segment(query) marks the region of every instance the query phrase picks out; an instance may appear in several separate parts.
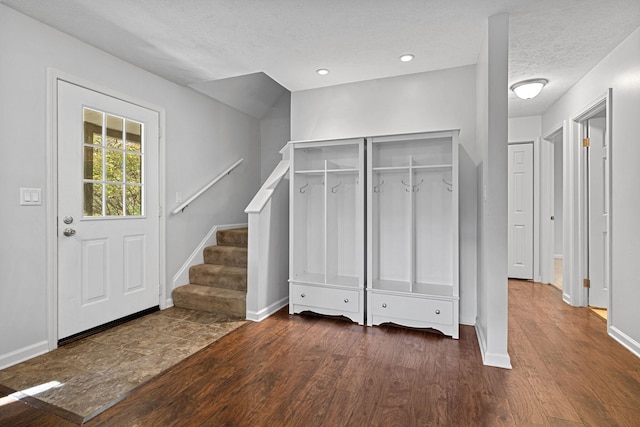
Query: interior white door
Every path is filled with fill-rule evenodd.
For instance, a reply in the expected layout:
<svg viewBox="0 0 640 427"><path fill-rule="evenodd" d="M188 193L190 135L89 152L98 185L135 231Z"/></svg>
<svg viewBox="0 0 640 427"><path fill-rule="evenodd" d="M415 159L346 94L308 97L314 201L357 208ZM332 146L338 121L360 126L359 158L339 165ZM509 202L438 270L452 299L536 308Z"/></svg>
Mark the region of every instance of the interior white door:
<svg viewBox="0 0 640 427"><path fill-rule="evenodd" d="M609 252L607 224L608 176L606 122L606 118L593 118L588 120L587 129L590 145L588 149L588 227L589 231L588 274L590 280L589 297L589 306L608 308L608 256Z"/></svg>
<svg viewBox="0 0 640 427"><path fill-rule="evenodd" d="M509 211L508 220L508 274L509 278L526 279L533 279L533 143L525 144L509 144L508 149L508 207Z"/></svg>
<svg viewBox="0 0 640 427"><path fill-rule="evenodd" d="M158 179L158 116L157 112L84 88L59 80L58 85L58 291L58 339L62 339L159 304L159 202Z"/></svg>

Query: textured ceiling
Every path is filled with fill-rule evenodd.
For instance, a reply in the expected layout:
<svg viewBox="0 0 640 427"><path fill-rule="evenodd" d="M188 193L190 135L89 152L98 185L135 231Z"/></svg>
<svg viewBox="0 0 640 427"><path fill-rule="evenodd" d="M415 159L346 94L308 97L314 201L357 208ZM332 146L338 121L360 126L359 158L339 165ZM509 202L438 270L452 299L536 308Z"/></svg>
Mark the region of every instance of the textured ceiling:
<svg viewBox="0 0 640 427"><path fill-rule="evenodd" d="M542 113L612 49L640 25L640 0L238 0L117 0L103 1L73 0L0 0L4 4L125 60L180 84L189 85L210 95L220 89L220 84L208 83L219 79L238 85L236 77L263 72L286 89L295 91L352 82L475 64L477 59L488 16L499 13L511 14L510 61L510 83L526 78L541 77L549 79L549 85L538 98L527 102L518 100L510 93L510 115L515 117ZM401 63L397 57L406 52L416 54L415 60L409 63ZM314 72L319 68L328 68L332 72L323 78ZM255 84L255 77L245 80ZM272 89L264 91L272 97Z"/></svg>

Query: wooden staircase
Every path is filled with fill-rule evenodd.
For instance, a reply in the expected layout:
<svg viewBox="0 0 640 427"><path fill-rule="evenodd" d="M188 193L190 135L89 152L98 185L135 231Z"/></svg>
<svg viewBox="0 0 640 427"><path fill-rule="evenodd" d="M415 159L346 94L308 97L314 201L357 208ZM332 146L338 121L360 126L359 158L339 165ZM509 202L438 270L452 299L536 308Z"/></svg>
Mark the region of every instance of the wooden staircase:
<svg viewBox="0 0 640 427"><path fill-rule="evenodd" d="M211 246L204 249L204 264L192 266L189 271L189 284L175 288L172 293L174 306L207 312L223 314L244 319L246 315L247 263L248 228L237 228L239 229L221 230L216 232L217 246Z"/></svg>

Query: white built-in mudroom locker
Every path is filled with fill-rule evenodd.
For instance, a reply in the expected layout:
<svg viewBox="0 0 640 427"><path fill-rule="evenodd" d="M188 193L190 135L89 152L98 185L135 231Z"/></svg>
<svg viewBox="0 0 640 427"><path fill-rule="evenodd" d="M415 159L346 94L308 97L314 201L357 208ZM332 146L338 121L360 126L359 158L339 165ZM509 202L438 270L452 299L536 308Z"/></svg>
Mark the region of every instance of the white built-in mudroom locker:
<svg viewBox="0 0 640 427"><path fill-rule="evenodd" d="M342 315L359 324L373 326L388 322L404 326L435 329L454 338L459 338L458 164L458 130L438 132L322 141L297 141L291 143L290 204L290 314L310 311L327 315Z"/></svg>

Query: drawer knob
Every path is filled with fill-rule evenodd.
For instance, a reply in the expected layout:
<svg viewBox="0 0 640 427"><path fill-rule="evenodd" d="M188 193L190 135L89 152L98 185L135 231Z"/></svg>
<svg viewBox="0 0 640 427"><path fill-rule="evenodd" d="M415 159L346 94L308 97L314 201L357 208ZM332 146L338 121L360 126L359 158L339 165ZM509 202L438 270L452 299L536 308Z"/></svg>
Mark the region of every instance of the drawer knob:
<svg viewBox="0 0 640 427"><path fill-rule="evenodd" d="M305 298L306 295L303 293L301 294L301 298Z"/></svg>
<svg viewBox="0 0 640 427"><path fill-rule="evenodd" d="M439 315L440 314L440 310L438 309L436 309L435 312L435 314Z"/></svg>
<svg viewBox="0 0 640 427"><path fill-rule="evenodd" d="M345 303L348 303L349 301L348 297L347 299L346 297L344 300Z"/></svg>
<svg viewBox="0 0 640 427"><path fill-rule="evenodd" d="M386 308L387 306L387 304L386 303L382 303L382 308Z"/></svg>

